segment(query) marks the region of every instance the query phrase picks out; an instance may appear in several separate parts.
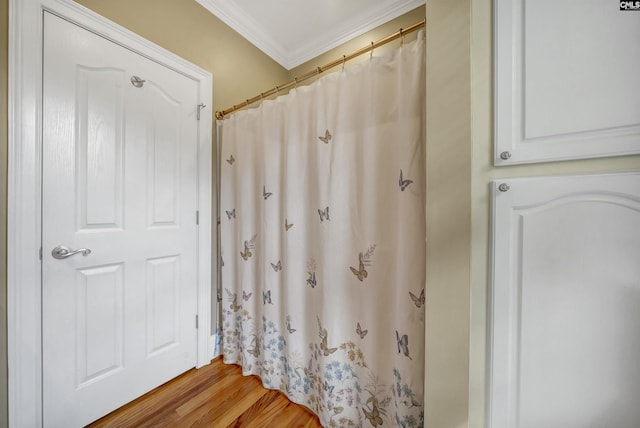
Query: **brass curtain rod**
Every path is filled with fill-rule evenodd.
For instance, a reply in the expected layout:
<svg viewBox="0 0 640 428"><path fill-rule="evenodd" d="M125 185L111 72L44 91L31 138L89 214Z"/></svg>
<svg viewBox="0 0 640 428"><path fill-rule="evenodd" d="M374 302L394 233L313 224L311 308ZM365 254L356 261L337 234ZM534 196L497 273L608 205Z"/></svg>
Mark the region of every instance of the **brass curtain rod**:
<svg viewBox="0 0 640 428"><path fill-rule="evenodd" d="M248 99L243 103L236 105L224 110L215 112L216 119L222 120L226 116L240 109L248 106L265 98L278 93L282 90L286 90L297 84L332 68L343 64L347 61L355 58L365 53L370 52L379 47L404 36L405 35L425 27L425 18L421 21L416 23L405 29L401 29L397 32L369 45L349 54L307 72L296 77L292 80L284 84L275 86L275 87L252 98Z"/></svg>

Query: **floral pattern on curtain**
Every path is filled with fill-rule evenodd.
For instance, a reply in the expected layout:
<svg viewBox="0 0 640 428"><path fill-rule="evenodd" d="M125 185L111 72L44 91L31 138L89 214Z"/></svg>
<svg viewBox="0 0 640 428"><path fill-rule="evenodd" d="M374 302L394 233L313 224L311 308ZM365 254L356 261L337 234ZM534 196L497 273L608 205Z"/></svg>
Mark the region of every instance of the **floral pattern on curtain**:
<svg viewBox="0 0 640 428"><path fill-rule="evenodd" d="M425 48L423 31L415 41L322 78L256 108L236 113L218 123L221 159L221 198L222 355L226 363L241 364L244 375L257 374L267 388L282 390L292 401L307 406L329 427L423 426L425 260L424 81Z"/></svg>

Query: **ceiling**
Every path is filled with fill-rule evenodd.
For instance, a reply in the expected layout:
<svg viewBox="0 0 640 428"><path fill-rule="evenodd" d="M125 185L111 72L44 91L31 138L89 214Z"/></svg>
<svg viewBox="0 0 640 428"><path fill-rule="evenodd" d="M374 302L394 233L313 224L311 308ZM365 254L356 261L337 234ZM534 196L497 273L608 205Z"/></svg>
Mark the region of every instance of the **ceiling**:
<svg viewBox="0 0 640 428"><path fill-rule="evenodd" d="M200 4L284 67L289 70L413 9L424 4L426 0L236 0L195 0Z"/></svg>

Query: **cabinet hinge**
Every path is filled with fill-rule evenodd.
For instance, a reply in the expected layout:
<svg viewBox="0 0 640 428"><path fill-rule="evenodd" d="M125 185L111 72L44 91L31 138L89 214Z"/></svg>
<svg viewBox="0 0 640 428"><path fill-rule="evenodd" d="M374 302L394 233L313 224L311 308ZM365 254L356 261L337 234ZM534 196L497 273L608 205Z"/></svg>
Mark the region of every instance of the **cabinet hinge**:
<svg viewBox="0 0 640 428"><path fill-rule="evenodd" d="M196 211L196 225L199 225L199 211Z"/></svg>
<svg viewBox="0 0 640 428"><path fill-rule="evenodd" d="M195 318L196 322L195 324L196 326L196 330L198 327L198 316L197 313Z"/></svg>
<svg viewBox="0 0 640 428"><path fill-rule="evenodd" d="M39 250L39 258L42 262L43 251L42 247L40 247Z"/></svg>

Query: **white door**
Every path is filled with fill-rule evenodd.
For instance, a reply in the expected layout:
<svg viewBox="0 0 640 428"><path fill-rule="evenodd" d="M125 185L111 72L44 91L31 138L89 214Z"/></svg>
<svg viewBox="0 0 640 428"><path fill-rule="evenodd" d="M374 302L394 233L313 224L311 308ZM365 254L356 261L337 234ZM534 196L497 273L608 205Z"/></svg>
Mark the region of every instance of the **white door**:
<svg viewBox="0 0 640 428"><path fill-rule="evenodd" d="M43 426L58 427L83 426L196 365L197 243L197 82L58 17L45 12L44 30L42 258L43 268ZM73 250L90 249L58 260L51 251L61 245ZM135 78L145 81L134 85Z"/></svg>

